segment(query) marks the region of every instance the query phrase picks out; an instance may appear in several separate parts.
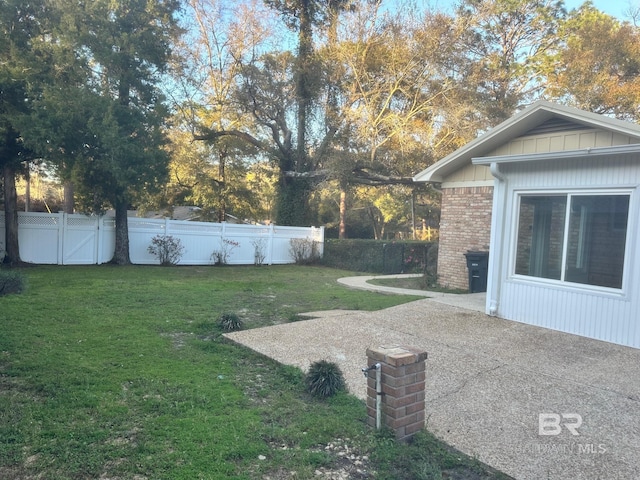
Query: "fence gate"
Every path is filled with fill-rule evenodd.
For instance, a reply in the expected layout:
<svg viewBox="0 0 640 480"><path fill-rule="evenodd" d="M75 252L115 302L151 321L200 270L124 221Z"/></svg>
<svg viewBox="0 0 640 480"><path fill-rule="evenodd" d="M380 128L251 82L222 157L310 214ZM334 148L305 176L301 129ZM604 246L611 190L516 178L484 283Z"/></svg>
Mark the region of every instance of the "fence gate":
<svg viewBox="0 0 640 480"><path fill-rule="evenodd" d="M63 235L61 263L65 265L84 264L94 264L98 263L98 230L99 222L97 217L81 217L75 216L69 216L63 224L65 230Z"/></svg>

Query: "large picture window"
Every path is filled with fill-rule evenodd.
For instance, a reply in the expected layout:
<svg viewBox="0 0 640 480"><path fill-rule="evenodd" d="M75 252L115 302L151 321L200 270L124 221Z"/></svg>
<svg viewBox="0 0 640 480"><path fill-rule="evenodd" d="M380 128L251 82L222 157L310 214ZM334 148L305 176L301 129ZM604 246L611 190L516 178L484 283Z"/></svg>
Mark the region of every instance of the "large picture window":
<svg viewBox="0 0 640 480"><path fill-rule="evenodd" d="M578 194L520 195L516 248L515 274L589 285L620 289L622 285L630 194Z"/></svg>

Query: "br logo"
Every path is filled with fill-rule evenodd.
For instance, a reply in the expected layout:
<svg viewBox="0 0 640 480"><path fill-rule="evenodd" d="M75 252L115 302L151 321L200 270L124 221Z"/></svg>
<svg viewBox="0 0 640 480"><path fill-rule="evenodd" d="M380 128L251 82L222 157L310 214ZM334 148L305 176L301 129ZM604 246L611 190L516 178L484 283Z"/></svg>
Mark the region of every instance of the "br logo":
<svg viewBox="0 0 640 480"><path fill-rule="evenodd" d="M563 426L567 430L574 436L580 435L577 430L582 424L582 416L578 414L574 413L554 414L556 413L539 413L539 435L550 436L556 436L561 434Z"/></svg>

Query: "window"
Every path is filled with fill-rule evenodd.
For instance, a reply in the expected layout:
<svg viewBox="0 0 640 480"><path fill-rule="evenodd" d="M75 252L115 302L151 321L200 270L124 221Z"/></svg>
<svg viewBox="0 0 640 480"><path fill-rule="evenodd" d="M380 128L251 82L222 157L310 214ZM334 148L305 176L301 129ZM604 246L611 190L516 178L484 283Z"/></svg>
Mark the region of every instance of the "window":
<svg viewBox="0 0 640 480"><path fill-rule="evenodd" d="M581 194L521 195L519 201L515 274L589 285L620 289L622 285L630 194Z"/></svg>

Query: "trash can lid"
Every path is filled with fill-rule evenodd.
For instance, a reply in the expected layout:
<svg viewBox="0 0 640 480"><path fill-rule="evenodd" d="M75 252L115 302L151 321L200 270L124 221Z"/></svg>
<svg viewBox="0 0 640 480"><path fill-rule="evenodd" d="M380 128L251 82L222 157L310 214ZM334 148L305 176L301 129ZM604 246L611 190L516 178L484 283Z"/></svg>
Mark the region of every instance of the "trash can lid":
<svg viewBox="0 0 640 480"><path fill-rule="evenodd" d="M467 256L488 256L490 252L486 251L472 251L468 250L464 255Z"/></svg>

